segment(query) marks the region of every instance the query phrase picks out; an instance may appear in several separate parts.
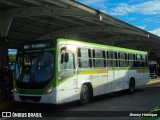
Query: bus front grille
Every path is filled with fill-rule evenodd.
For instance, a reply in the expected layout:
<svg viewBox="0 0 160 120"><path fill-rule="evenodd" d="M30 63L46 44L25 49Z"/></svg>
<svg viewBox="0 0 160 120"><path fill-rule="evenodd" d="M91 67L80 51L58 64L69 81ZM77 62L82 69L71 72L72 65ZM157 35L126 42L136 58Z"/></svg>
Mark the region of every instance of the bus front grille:
<svg viewBox="0 0 160 120"><path fill-rule="evenodd" d="M21 95L19 96L22 101L35 102L39 102L41 98L41 96L23 96Z"/></svg>

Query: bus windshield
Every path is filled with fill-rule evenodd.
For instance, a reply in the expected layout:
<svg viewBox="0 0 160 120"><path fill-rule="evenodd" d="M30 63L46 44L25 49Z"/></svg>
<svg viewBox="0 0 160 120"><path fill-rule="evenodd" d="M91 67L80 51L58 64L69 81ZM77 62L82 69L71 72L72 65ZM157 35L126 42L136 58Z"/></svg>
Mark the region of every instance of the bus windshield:
<svg viewBox="0 0 160 120"><path fill-rule="evenodd" d="M41 83L46 82L52 79L53 78L54 70L54 52L52 51L40 51L38 52L28 52L18 53L17 55L16 64L15 77L17 82L26 83Z"/></svg>

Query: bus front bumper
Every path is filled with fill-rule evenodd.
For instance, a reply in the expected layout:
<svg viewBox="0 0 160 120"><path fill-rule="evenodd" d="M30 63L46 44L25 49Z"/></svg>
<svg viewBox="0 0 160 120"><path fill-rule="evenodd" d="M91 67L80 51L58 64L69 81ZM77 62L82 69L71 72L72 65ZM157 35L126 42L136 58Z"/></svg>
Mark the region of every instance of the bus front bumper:
<svg viewBox="0 0 160 120"><path fill-rule="evenodd" d="M58 102L57 101L57 97L55 92L53 92L49 94L38 95L26 94L19 94L15 92L14 93L14 100L18 102L25 102L36 103L40 103L53 104L57 104Z"/></svg>

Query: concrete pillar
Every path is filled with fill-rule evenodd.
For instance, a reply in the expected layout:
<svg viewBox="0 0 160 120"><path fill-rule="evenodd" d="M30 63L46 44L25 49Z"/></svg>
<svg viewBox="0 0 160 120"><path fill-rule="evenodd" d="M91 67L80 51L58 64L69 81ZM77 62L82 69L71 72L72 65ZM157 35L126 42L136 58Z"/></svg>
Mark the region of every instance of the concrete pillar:
<svg viewBox="0 0 160 120"><path fill-rule="evenodd" d="M6 38L2 37L0 39L0 61L3 67L5 67L8 63L8 50L7 44L6 40L5 42Z"/></svg>
<svg viewBox="0 0 160 120"><path fill-rule="evenodd" d="M14 18L8 18L4 19L0 19L0 62L4 68L8 63L8 51L7 40L7 36L11 23L13 19Z"/></svg>

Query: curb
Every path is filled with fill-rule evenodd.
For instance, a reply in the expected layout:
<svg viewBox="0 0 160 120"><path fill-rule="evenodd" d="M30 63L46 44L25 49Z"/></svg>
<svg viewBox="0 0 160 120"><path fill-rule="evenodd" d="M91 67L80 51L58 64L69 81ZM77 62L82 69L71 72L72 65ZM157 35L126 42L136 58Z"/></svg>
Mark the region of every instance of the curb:
<svg viewBox="0 0 160 120"><path fill-rule="evenodd" d="M159 78L157 79L152 79L145 85L152 85L150 84L160 83L160 79Z"/></svg>

